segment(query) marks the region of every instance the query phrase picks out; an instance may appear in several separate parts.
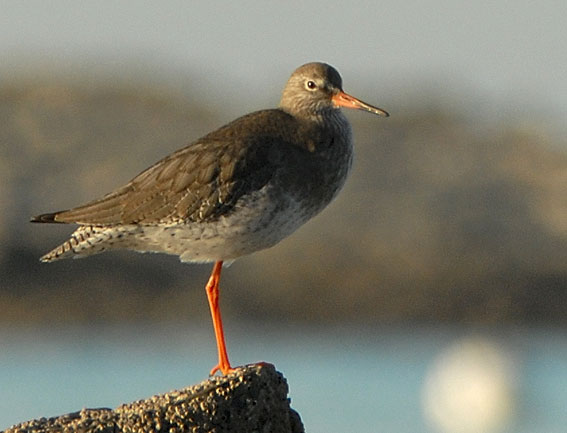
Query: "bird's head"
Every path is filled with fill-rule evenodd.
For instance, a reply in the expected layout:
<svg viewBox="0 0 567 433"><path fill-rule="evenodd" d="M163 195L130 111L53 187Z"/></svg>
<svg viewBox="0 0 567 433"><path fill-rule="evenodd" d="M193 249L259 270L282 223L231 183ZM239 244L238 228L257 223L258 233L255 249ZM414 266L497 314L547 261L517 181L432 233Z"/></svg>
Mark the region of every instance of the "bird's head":
<svg viewBox="0 0 567 433"><path fill-rule="evenodd" d="M328 64L315 62L306 64L296 69L289 79L283 91L280 106L285 111L295 116L310 118L324 116L328 112L342 107L361 110L385 117L390 116L386 111L366 103L344 92L342 88L342 79L338 72Z"/></svg>

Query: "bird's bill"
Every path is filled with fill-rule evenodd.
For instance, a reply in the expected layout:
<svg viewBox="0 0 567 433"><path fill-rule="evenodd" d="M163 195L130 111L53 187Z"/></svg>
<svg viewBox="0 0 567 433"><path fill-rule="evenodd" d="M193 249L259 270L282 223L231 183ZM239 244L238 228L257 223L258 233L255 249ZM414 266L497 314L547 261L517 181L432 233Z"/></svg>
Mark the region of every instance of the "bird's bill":
<svg viewBox="0 0 567 433"><path fill-rule="evenodd" d="M388 117L389 113L384 110L366 103L342 91L340 91L332 96L332 100L333 104L337 107L343 107L352 109L356 109L365 111L384 117Z"/></svg>

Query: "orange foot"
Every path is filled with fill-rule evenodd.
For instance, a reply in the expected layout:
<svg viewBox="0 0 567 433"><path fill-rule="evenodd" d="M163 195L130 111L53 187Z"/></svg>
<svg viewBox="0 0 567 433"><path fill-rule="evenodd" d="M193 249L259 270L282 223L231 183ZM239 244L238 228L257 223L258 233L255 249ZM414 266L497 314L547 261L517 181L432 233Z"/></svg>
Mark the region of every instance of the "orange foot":
<svg viewBox="0 0 567 433"><path fill-rule="evenodd" d="M222 365L218 364L210 371L209 376L214 376L219 370L223 375L227 375L237 370L236 369L231 367L230 364Z"/></svg>

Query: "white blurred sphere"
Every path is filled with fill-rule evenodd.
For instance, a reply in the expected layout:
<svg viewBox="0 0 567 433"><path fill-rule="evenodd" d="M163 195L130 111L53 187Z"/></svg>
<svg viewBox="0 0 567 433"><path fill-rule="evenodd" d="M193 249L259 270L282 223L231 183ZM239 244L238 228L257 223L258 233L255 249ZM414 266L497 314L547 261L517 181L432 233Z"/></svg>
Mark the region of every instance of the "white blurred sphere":
<svg viewBox="0 0 567 433"><path fill-rule="evenodd" d="M478 338L468 338L459 341L441 353L429 370L425 382L423 392L423 404L426 417L439 431L446 433L487 433L498 432L507 425L513 415L515 379L514 364L504 350L486 339Z"/></svg>

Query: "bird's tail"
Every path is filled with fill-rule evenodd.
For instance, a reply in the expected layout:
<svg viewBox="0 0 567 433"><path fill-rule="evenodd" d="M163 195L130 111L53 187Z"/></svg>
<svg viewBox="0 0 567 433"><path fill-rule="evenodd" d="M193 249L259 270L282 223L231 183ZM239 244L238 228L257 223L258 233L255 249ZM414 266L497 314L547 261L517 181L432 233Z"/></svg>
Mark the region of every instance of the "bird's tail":
<svg viewBox="0 0 567 433"><path fill-rule="evenodd" d="M106 242L114 238L114 234L107 227L93 226L80 226L70 237L67 241L57 247L40 258L41 262L51 262L60 259L73 257L77 258L100 253L109 247L112 243ZM40 218L44 215L37 217L35 218Z"/></svg>
<svg viewBox="0 0 567 433"><path fill-rule="evenodd" d="M30 222L37 223L59 223L61 222L55 220L56 215L60 212L55 212L53 213L48 213L39 215L31 218Z"/></svg>

